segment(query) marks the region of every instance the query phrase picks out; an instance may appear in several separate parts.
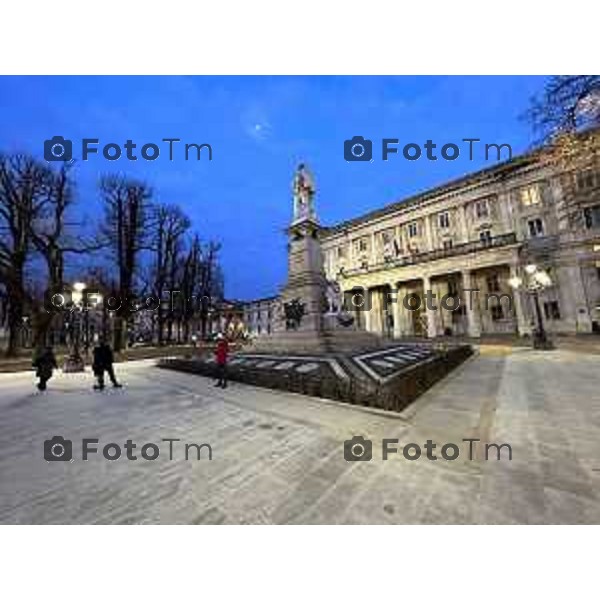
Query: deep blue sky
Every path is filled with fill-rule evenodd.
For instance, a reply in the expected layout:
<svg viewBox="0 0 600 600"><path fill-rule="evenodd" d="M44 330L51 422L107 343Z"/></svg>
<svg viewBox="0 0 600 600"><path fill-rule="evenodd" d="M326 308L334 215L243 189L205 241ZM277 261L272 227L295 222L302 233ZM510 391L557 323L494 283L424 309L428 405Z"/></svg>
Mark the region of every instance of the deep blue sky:
<svg viewBox="0 0 600 600"><path fill-rule="evenodd" d="M100 174L117 170L150 181L159 200L182 204L204 239L217 239L223 243L222 255L227 297L246 299L276 293L286 274L285 238L282 232L291 216L291 181L296 163L306 161L315 175L317 186L317 212L325 225L356 216L487 165L482 159L470 162L465 152L456 162L422 160L411 163L397 156L384 163L377 152L372 163L347 163L343 157L343 141L357 134L373 139L377 149L383 137L400 137L401 143L433 141L440 146L447 142L458 142L465 137L477 137L488 143L510 143L515 153L525 151L532 141L529 126L519 119L531 96L543 87L544 77L286 77L0 77L0 151L26 151L42 158L44 140L58 134L74 140L77 158L81 137L100 137L100 143L134 141L139 147L146 142L159 142L164 137L180 137L184 142L211 143L214 161L186 162L180 157L171 163L162 156L155 162L120 160L111 164L100 157L75 164L75 175L79 184L79 201L88 216L99 210L96 182Z"/></svg>

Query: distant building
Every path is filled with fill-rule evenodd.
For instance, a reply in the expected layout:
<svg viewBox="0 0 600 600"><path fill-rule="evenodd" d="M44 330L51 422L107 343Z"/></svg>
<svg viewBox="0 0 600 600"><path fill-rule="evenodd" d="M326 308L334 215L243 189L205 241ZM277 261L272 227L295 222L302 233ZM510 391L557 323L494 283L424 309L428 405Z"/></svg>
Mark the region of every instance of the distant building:
<svg viewBox="0 0 600 600"><path fill-rule="evenodd" d="M243 303L243 319L247 333L253 337L271 334L274 328L278 303L278 296L272 296Z"/></svg>

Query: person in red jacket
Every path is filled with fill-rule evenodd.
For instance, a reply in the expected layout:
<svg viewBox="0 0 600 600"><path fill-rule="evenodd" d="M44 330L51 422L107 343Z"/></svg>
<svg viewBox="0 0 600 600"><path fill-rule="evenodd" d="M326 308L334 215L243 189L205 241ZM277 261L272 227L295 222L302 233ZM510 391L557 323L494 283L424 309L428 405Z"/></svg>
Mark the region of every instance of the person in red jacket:
<svg viewBox="0 0 600 600"><path fill-rule="evenodd" d="M222 334L219 334L217 338L217 343L215 351L215 355L217 367L218 380L215 386L225 388L227 387L227 368L228 352L229 350L227 341Z"/></svg>

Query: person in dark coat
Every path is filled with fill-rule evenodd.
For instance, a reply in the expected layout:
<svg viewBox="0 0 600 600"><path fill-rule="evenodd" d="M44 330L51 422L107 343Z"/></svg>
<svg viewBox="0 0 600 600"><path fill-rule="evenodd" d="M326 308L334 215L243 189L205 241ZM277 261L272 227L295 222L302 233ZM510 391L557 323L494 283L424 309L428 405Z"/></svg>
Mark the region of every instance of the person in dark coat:
<svg viewBox="0 0 600 600"><path fill-rule="evenodd" d="M107 373L112 383L113 387L118 388L123 387L116 379L113 366L114 358L112 350L109 344L105 340L101 339L95 349L94 347L92 368L93 372L97 379L97 383L93 388L100 390L104 389L104 374Z"/></svg>
<svg viewBox="0 0 600 600"><path fill-rule="evenodd" d="M40 379L36 387L41 391L47 390L47 383L53 375L53 371L57 366L57 362L54 354L52 348L49 346L44 348L40 348L37 352L33 361L33 365L36 369L36 376Z"/></svg>
<svg viewBox="0 0 600 600"><path fill-rule="evenodd" d="M222 334L219 334L217 344L215 351L215 356L217 368L217 381L215 386L225 388L227 387L227 364L229 347L227 341Z"/></svg>

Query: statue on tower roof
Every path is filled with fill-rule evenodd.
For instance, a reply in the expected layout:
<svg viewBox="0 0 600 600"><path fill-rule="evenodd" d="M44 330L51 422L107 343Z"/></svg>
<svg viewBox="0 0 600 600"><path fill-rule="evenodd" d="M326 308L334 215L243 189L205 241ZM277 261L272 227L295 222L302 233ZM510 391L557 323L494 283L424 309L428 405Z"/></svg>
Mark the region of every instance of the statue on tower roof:
<svg viewBox="0 0 600 600"><path fill-rule="evenodd" d="M313 177L306 165L302 163L297 167L293 182L293 197L294 201L293 220L294 223L300 222L306 220L316 221L316 217L314 207L315 186Z"/></svg>

